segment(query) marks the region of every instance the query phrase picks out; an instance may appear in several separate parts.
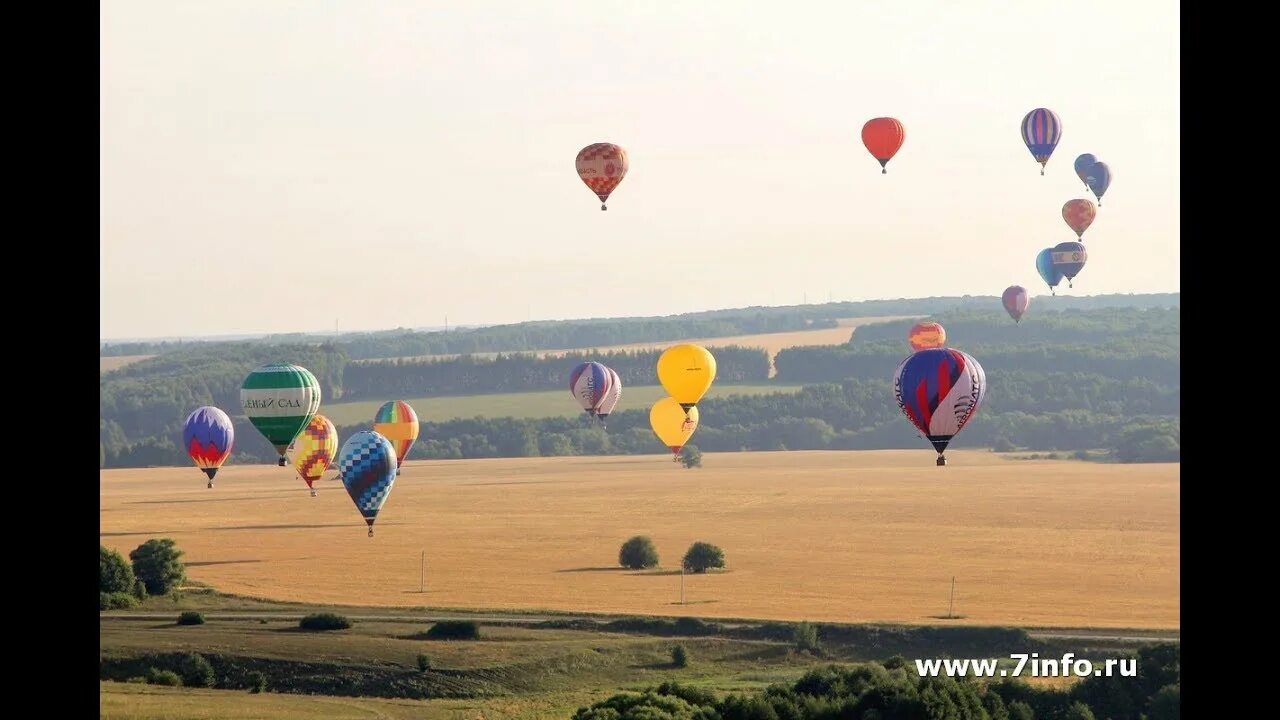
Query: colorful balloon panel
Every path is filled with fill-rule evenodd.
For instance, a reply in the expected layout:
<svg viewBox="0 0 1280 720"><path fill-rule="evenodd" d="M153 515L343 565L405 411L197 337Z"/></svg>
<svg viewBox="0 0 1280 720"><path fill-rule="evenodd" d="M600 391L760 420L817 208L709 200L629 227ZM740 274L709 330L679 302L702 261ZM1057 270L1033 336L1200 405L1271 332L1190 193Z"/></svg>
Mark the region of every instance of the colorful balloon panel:
<svg viewBox="0 0 1280 720"><path fill-rule="evenodd" d="M1053 257L1054 249L1050 248L1045 248L1037 255L1035 264L1037 272L1046 283L1051 290L1057 286L1064 277L1059 269L1053 264Z"/></svg>
<svg viewBox="0 0 1280 720"><path fill-rule="evenodd" d="M1022 122L1021 131L1024 142L1034 158L1042 167L1041 174L1044 175L1044 168L1062 137L1062 123L1057 114L1046 108L1037 108L1027 113Z"/></svg>
<svg viewBox="0 0 1280 720"><path fill-rule="evenodd" d="M1097 157L1090 153L1085 153L1078 156L1074 162L1074 170L1081 181L1088 187L1087 178L1087 171L1094 163L1098 162Z"/></svg>
<svg viewBox="0 0 1280 720"><path fill-rule="evenodd" d="M569 388L571 393L586 413L594 415L597 408L605 397L610 387L612 378L608 368L599 362L584 362L575 367L570 373Z"/></svg>
<svg viewBox="0 0 1280 720"><path fill-rule="evenodd" d="M607 368L610 378L608 388L596 409L596 416L603 421L606 418L611 414L618 404L622 393L622 385L619 375L611 368Z"/></svg>
<svg viewBox="0 0 1280 720"><path fill-rule="evenodd" d="M247 376L242 386L240 396L243 411L254 426L280 454L280 464L284 466L287 447L314 416L320 406L321 392L318 381L311 372L299 366L290 364L269 364L256 369Z"/></svg>
<svg viewBox="0 0 1280 720"><path fill-rule="evenodd" d="M894 375L894 393L899 407L908 419L933 445L940 455L948 444L963 428L977 410L985 396L986 382L985 373L978 362L968 354L952 348L936 348L918 351L907 357L897 368Z"/></svg>
<svg viewBox="0 0 1280 720"><path fill-rule="evenodd" d="M893 158L902 146L905 139L905 128L898 119L886 117L872 118L864 124L861 135L864 145L873 157L881 163L883 173L887 173L886 165L889 160Z"/></svg>
<svg viewBox="0 0 1280 720"><path fill-rule="evenodd" d="M314 492L313 483L333 464L338 452L338 434L335 426L326 416L316 414L288 447L286 455L299 475Z"/></svg>
<svg viewBox="0 0 1280 720"><path fill-rule="evenodd" d="M696 405L709 389L715 378L716 372L716 360L705 347L687 343L673 346L664 351L657 360L656 371L660 382L669 395L673 398L687 411Z"/></svg>
<svg viewBox="0 0 1280 720"><path fill-rule="evenodd" d="M1054 268L1070 281L1083 269L1087 260L1087 253L1085 247L1082 243L1074 241L1060 243L1053 248L1051 257Z"/></svg>
<svg viewBox="0 0 1280 720"><path fill-rule="evenodd" d="M1029 305L1030 297L1028 291L1020 285L1014 285L1007 288L1002 295L1002 305L1009 315L1018 323L1025 313Z"/></svg>
<svg viewBox="0 0 1280 720"><path fill-rule="evenodd" d="M699 414L697 407L689 409L688 414L674 398L666 397L656 402L651 408L649 416L652 429L662 443L671 449L674 455L678 456L683 447L689 440L697 429Z"/></svg>
<svg viewBox="0 0 1280 720"><path fill-rule="evenodd" d="M602 202L601 210L607 210L606 201L624 178L629 167L627 153L623 148L612 143L594 143L581 149L575 158L575 168L580 178Z"/></svg>
<svg viewBox="0 0 1280 720"><path fill-rule="evenodd" d="M1097 210L1093 202L1086 199L1073 199L1066 202L1062 208L1063 219L1080 238L1095 219Z"/></svg>
<svg viewBox="0 0 1280 720"><path fill-rule="evenodd" d="M917 323L912 326L908 333L909 344L913 350L919 350L945 346L946 338L945 328L937 322L927 321Z"/></svg>
<svg viewBox="0 0 1280 720"><path fill-rule="evenodd" d="M1098 199L1100 205L1103 197L1111 183L1112 175L1108 165L1104 162L1099 161L1091 166L1088 170L1086 176L1086 183L1090 189Z"/></svg>
<svg viewBox="0 0 1280 720"><path fill-rule="evenodd" d="M191 413L185 420L182 434L184 447L196 466L205 472L210 481L210 488L217 471L231 454L234 443L234 428L230 417L221 409L211 406L202 406Z"/></svg>
<svg viewBox="0 0 1280 720"><path fill-rule="evenodd" d="M404 459L419 435L420 425L418 417L413 409L407 402L399 400L384 403L375 414L373 430L391 441L396 453L398 469Z"/></svg>
<svg viewBox="0 0 1280 720"><path fill-rule="evenodd" d="M370 528L369 535L373 534L372 527L394 484L397 466L394 448L389 440L376 432L365 430L353 434L343 445L339 453L339 472L346 490Z"/></svg>

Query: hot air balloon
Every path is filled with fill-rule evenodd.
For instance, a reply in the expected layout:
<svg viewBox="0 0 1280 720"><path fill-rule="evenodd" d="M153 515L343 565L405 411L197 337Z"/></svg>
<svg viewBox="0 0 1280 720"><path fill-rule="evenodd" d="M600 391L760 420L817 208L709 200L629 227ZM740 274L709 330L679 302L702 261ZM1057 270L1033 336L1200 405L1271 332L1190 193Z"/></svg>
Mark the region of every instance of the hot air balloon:
<svg viewBox="0 0 1280 720"><path fill-rule="evenodd" d="M576 170L580 178L602 202L601 211L607 210L606 200L624 178L628 168L627 152L619 146L611 143L595 143L585 147L577 154L575 162Z"/></svg>
<svg viewBox="0 0 1280 720"><path fill-rule="evenodd" d="M319 383L309 370L293 364L269 364L257 368L246 377L241 389L242 408L252 424L257 428L280 455L278 464L283 467L287 460L285 454L287 447L318 411L321 395Z"/></svg>
<svg viewBox="0 0 1280 720"><path fill-rule="evenodd" d="M1083 232L1087 230L1096 217L1096 208L1092 201L1085 199L1073 199L1066 202L1062 208L1062 215L1064 220L1072 230L1077 233L1078 238L1082 238Z"/></svg>
<svg viewBox="0 0 1280 720"><path fill-rule="evenodd" d="M317 413L287 448L286 455L299 475L310 489L310 495L315 498L318 494L313 484L333 464L338 452L338 433L332 422L324 416Z"/></svg>
<svg viewBox="0 0 1280 720"><path fill-rule="evenodd" d="M1060 283L1063 278L1063 274L1053 263L1054 248L1045 248L1036 256L1036 268L1038 273L1050 289L1052 294L1057 294L1052 290Z"/></svg>
<svg viewBox="0 0 1280 720"><path fill-rule="evenodd" d="M1045 166L1061 138L1062 132L1062 124L1057 114L1046 108L1037 108L1028 113L1024 118L1021 125L1021 131L1024 142L1035 159L1042 167L1040 175L1044 175Z"/></svg>
<svg viewBox="0 0 1280 720"><path fill-rule="evenodd" d="M1077 175L1085 185L1088 190L1087 174L1087 170L1099 160L1092 153L1086 153L1078 156L1074 162L1074 169Z"/></svg>
<svg viewBox="0 0 1280 720"><path fill-rule="evenodd" d="M908 332L908 341L913 351L930 348L944 347L946 339L946 332L942 325L936 322L927 321L914 324Z"/></svg>
<svg viewBox="0 0 1280 720"><path fill-rule="evenodd" d="M596 416L603 423L610 413L612 413L620 400L622 389L622 384L619 376L612 368L608 368L608 372L610 376L610 382L607 390L596 409Z"/></svg>
<svg viewBox="0 0 1280 720"><path fill-rule="evenodd" d="M383 404L375 414L373 430L391 441L396 452L397 464L396 474L400 475L400 465L419 435L420 425L416 413L406 401L390 401Z"/></svg>
<svg viewBox="0 0 1280 720"><path fill-rule="evenodd" d="M608 368L599 362L583 362L574 368L570 375L569 386L571 393L588 415L595 415L597 407L601 404L608 392L612 379Z"/></svg>
<svg viewBox="0 0 1280 720"><path fill-rule="evenodd" d="M949 443L961 430L977 410L985 395L985 374L978 362L968 354L952 348L934 348L915 352L900 363L894 374L894 393L899 406L910 422L932 443L938 454L936 465L942 466L946 464L944 452Z"/></svg>
<svg viewBox="0 0 1280 720"><path fill-rule="evenodd" d="M675 399L687 413L699 402L713 383L716 373L716 361L710 352L701 346L690 344L679 344L669 348L662 353L657 361L656 370L660 382L669 395Z"/></svg>
<svg viewBox="0 0 1280 720"><path fill-rule="evenodd" d="M1083 268L1087 260L1087 253L1085 247L1081 242L1069 241L1057 244L1052 250L1052 265L1064 277L1068 279L1069 287L1072 287L1071 281Z"/></svg>
<svg viewBox="0 0 1280 720"><path fill-rule="evenodd" d="M649 415L652 429L662 443L670 448L677 461L681 450L693 434L697 427L699 414L696 407L689 409L688 414L674 398L666 397L656 402L651 408Z"/></svg>
<svg viewBox="0 0 1280 720"><path fill-rule="evenodd" d="M1015 321L1015 323L1020 323L1020 319L1025 313L1029 305L1030 298L1026 289L1019 285L1014 285L1007 288L1002 295L1002 303L1004 308Z"/></svg>
<svg viewBox="0 0 1280 720"><path fill-rule="evenodd" d="M191 413L185 421L183 431L183 443L185 448L197 467L207 475L209 488L213 488L213 480L218 470L231 454L234 442L234 428L228 415L221 409L211 406L202 406Z"/></svg>
<svg viewBox="0 0 1280 720"><path fill-rule="evenodd" d="M1093 164L1089 169L1086 176L1086 182L1089 188L1095 195L1098 199L1100 207L1103 196L1111 183L1112 175L1108 165L1104 162L1099 161Z"/></svg>
<svg viewBox="0 0 1280 720"><path fill-rule="evenodd" d="M362 430L352 435L343 445L339 453L339 470L344 486L369 527L369 537L373 537L373 525L395 482L397 465L395 450L390 440L375 431Z"/></svg>
<svg viewBox="0 0 1280 720"><path fill-rule="evenodd" d="M882 167L882 174L887 174L887 162L894 157L901 147L905 139L905 128L899 120L887 117L878 117L867 121L862 128L861 136L865 147L880 163Z"/></svg>

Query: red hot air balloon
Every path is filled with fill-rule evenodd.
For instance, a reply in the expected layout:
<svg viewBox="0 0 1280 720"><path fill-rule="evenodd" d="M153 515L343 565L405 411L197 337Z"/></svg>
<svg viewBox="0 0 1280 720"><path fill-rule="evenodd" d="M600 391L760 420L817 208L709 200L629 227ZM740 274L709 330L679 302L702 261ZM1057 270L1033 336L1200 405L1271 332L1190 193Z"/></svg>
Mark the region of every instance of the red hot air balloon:
<svg viewBox="0 0 1280 720"><path fill-rule="evenodd" d="M894 157L904 143L905 137L905 128L899 120L887 117L879 117L867 121L862 129L861 137L866 149L882 164L882 174L887 174L886 163Z"/></svg>
<svg viewBox="0 0 1280 720"><path fill-rule="evenodd" d="M1096 207L1093 202L1086 199L1073 199L1066 202L1062 208L1062 217L1071 229L1077 233L1078 238L1082 238L1083 233L1087 230L1096 217Z"/></svg>
<svg viewBox="0 0 1280 720"><path fill-rule="evenodd" d="M946 340L946 331L942 325L934 321L919 322L912 326L908 334L909 343L913 351L944 347Z"/></svg>
<svg viewBox="0 0 1280 720"><path fill-rule="evenodd" d="M1029 305L1029 295L1026 289L1019 285L1014 285L1007 288L1002 295L1002 302L1003 306L1016 323L1020 323L1020 319L1025 313Z"/></svg>
<svg viewBox="0 0 1280 720"><path fill-rule="evenodd" d="M579 177L602 202L601 211L607 210L606 201L626 175L628 168L628 160L626 151L618 145L610 143L594 143L583 148L576 156L575 165Z"/></svg>

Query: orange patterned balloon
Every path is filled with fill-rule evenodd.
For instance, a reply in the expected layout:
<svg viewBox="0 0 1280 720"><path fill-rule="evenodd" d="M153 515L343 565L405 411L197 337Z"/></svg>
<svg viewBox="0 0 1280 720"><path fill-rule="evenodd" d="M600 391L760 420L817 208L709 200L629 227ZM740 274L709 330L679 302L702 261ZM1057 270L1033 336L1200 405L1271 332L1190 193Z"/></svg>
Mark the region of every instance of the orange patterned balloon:
<svg viewBox="0 0 1280 720"><path fill-rule="evenodd" d="M1082 235L1088 228L1096 217L1096 208L1093 202L1087 199L1074 199L1066 202L1062 208L1062 215L1064 220L1072 230L1076 232L1078 237L1082 239Z"/></svg>
<svg viewBox="0 0 1280 720"><path fill-rule="evenodd" d="M595 143L583 148L577 155L575 162L576 170L580 178L602 202L601 210L607 210L606 201L625 176L628 169L628 161L626 151L619 146L611 143Z"/></svg>
<svg viewBox="0 0 1280 720"><path fill-rule="evenodd" d="M936 322L929 321L914 324L908 333L908 339L913 351L934 348L940 348L945 345L946 333L942 325Z"/></svg>

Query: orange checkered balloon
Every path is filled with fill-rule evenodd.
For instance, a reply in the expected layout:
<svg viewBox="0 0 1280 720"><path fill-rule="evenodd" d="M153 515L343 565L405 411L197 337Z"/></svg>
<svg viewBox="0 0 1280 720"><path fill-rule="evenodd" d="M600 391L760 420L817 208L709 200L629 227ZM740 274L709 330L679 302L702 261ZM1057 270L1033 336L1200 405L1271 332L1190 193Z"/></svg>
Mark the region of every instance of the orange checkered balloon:
<svg viewBox="0 0 1280 720"><path fill-rule="evenodd" d="M940 348L945 346L946 338L946 332L942 325L936 322L927 321L918 323L912 326L908 334L908 340L913 351L919 351L925 349Z"/></svg>
<svg viewBox="0 0 1280 720"><path fill-rule="evenodd" d="M594 143L583 148L577 155L575 162L576 171L581 179L602 202L601 210L607 210L606 200L624 178L628 169L628 161L626 151L619 146L611 143Z"/></svg>

